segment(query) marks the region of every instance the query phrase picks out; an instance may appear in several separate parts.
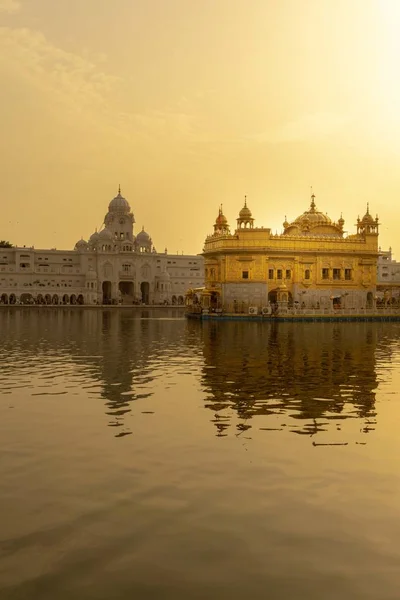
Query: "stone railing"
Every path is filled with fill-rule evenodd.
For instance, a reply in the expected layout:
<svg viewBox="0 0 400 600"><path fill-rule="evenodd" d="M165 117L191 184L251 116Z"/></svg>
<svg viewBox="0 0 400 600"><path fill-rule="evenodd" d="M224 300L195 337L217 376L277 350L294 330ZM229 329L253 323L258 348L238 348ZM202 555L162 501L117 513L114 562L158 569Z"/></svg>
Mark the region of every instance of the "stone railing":
<svg viewBox="0 0 400 600"><path fill-rule="evenodd" d="M250 304L245 306L240 304L236 307L229 305L224 307L221 312L225 313L243 315L251 314L256 315L295 315L305 315L316 316L329 315L346 316L386 314L400 315L400 307L396 307L350 308L335 308L331 307L321 308L308 308L280 307L277 309L272 309L267 306L263 307L259 307Z"/></svg>

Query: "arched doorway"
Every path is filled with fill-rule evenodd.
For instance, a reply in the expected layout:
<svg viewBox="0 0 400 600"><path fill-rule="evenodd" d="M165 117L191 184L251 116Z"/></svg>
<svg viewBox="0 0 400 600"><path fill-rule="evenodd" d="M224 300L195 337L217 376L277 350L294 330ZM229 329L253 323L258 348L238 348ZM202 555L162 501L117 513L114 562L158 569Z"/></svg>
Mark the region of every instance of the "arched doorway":
<svg viewBox="0 0 400 600"><path fill-rule="evenodd" d="M374 304L374 299L372 291L367 293L366 306L368 308L373 308Z"/></svg>
<svg viewBox="0 0 400 600"><path fill-rule="evenodd" d="M121 299L122 303L132 303L134 298L134 282L132 281L120 281L119 284L119 290L121 295Z"/></svg>
<svg viewBox="0 0 400 600"><path fill-rule="evenodd" d="M150 286L148 282L142 282L140 287L141 291L141 299L142 303L147 304L149 304L149 298Z"/></svg>
<svg viewBox="0 0 400 600"><path fill-rule="evenodd" d="M0 299L1 304L8 304L9 300L7 294L2 294L1 297L1 301Z"/></svg>
<svg viewBox="0 0 400 600"><path fill-rule="evenodd" d="M220 297L219 292L213 291L212 291L210 295L210 307L212 310L221 308L220 304Z"/></svg>
<svg viewBox="0 0 400 600"><path fill-rule="evenodd" d="M82 294L80 294L79 296L78 294L77 302L79 305L83 305L84 303L84 298Z"/></svg>
<svg viewBox="0 0 400 600"><path fill-rule="evenodd" d="M10 294L9 300L9 304L13 304L12 305L16 304L16 298L15 294L11 293L13 294Z"/></svg>
<svg viewBox="0 0 400 600"><path fill-rule="evenodd" d="M172 305L176 305L177 303L177 298L174 294L172 297Z"/></svg>
<svg viewBox="0 0 400 600"><path fill-rule="evenodd" d="M59 304L59 300L58 295L54 294L51 301L52 301L52 304L57 305Z"/></svg>
<svg viewBox="0 0 400 600"><path fill-rule="evenodd" d="M109 304L111 303L112 289L111 281L103 281L102 286L103 300L103 304Z"/></svg>
<svg viewBox="0 0 400 600"><path fill-rule="evenodd" d="M70 304L72 305L76 305L77 301L76 299L76 295L74 294L73 293L70 297Z"/></svg>
<svg viewBox="0 0 400 600"><path fill-rule="evenodd" d="M64 305L68 305L69 303L69 298L68 294L64 294L62 298L62 302Z"/></svg>
<svg viewBox="0 0 400 600"><path fill-rule="evenodd" d="M50 305L52 301L51 296L50 294L46 294L45 297L45 303L48 305Z"/></svg>
<svg viewBox="0 0 400 600"><path fill-rule="evenodd" d="M273 304L275 304L277 301L277 290L275 289L276 290L271 290L268 294L268 301Z"/></svg>
<svg viewBox="0 0 400 600"><path fill-rule="evenodd" d="M28 293L22 293L20 297L20 303L23 304L33 304L33 299L32 294Z"/></svg>
<svg viewBox="0 0 400 600"><path fill-rule="evenodd" d="M179 305L183 305L184 304L184 300L183 296L179 296L178 299L178 303Z"/></svg>
<svg viewBox="0 0 400 600"><path fill-rule="evenodd" d="M36 302L37 300L37 304L41 305L44 304L44 298L42 294L38 294L37 297Z"/></svg>

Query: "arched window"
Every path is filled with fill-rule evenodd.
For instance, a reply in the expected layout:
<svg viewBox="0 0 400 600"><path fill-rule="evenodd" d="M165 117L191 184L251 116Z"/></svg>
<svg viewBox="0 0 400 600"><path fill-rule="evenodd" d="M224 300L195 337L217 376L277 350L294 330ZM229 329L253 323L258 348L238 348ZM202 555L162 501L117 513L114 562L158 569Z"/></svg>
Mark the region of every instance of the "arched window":
<svg viewBox="0 0 400 600"><path fill-rule="evenodd" d="M308 279L306 280L310 279L310 271L311 270L307 269L305 271L305 279Z"/></svg>

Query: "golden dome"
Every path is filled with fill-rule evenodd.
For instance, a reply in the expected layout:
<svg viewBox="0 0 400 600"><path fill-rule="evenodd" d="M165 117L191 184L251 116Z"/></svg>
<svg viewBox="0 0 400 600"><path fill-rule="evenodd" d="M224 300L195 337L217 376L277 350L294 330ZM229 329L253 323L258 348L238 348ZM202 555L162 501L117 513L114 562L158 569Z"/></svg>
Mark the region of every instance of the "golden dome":
<svg viewBox="0 0 400 600"><path fill-rule="evenodd" d="M285 218L284 227L284 234L289 235L305 235L328 236L342 236L343 234L342 225L334 223L327 214L318 211L315 202L315 195L312 193L310 208L292 222L293 223L288 223Z"/></svg>
<svg viewBox="0 0 400 600"><path fill-rule="evenodd" d="M366 213L361 221L364 224L374 224L375 222L374 218L373 218L369 212L369 203L367 203L367 209Z"/></svg>
<svg viewBox="0 0 400 600"><path fill-rule="evenodd" d="M222 204L219 209L218 215L215 222L214 227L214 235L216 236L225 235L229 234L229 227L227 219L223 213L222 208Z"/></svg>
<svg viewBox="0 0 400 600"><path fill-rule="evenodd" d="M305 221L315 224L315 223L328 224L332 224L331 219L325 214L321 212L316 209L315 200L315 196L316 195L312 194L311 199L311 204L309 210L305 212L297 218L295 219L294 223L301 223Z"/></svg>
<svg viewBox="0 0 400 600"><path fill-rule="evenodd" d="M240 211L239 214L239 218L242 219L248 219L252 218L252 214L251 210L247 207L247 198L245 195L245 202L243 207Z"/></svg>
<svg viewBox="0 0 400 600"><path fill-rule="evenodd" d="M221 226L226 226L228 222L226 217L225 216L222 211L222 204L220 208L219 207L219 212L215 222L216 225Z"/></svg>

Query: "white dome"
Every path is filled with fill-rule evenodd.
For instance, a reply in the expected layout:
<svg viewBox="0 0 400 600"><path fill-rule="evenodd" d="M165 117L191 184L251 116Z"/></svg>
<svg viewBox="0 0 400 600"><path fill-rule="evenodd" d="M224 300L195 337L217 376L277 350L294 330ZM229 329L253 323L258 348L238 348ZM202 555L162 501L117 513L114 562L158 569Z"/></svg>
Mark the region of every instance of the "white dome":
<svg viewBox="0 0 400 600"><path fill-rule="evenodd" d="M139 243L145 243L150 241L150 237L148 233L144 231L144 228L142 228L142 231L137 235L136 240Z"/></svg>
<svg viewBox="0 0 400 600"><path fill-rule="evenodd" d="M78 250L83 249L81 250L85 250L87 248L88 244L85 240L81 239L75 244L75 248Z"/></svg>
<svg viewBox="0 0 400 600"><path fill-rule="evenodd" d="M129 213L131 209L129 204L127 200L121 195L121 191L119 187L117 196L111 200L111 201L108 208L109 212L120 212Z"/></svg>
<svg viewBox="0 0 400 600"><path fill-rule="evenodd" d="M97 243L98 239L99 239L99 235L97 231L96 231L90 236L89 241L89 243L93 244Z"/></svg>
<svg viewBox="0 0 400 600"><path fill-rule="evenodd" d="M107 241L115 239L112 233L108 228L104 228L98 235L98 239L101 240L107 240Z"/></svg>

